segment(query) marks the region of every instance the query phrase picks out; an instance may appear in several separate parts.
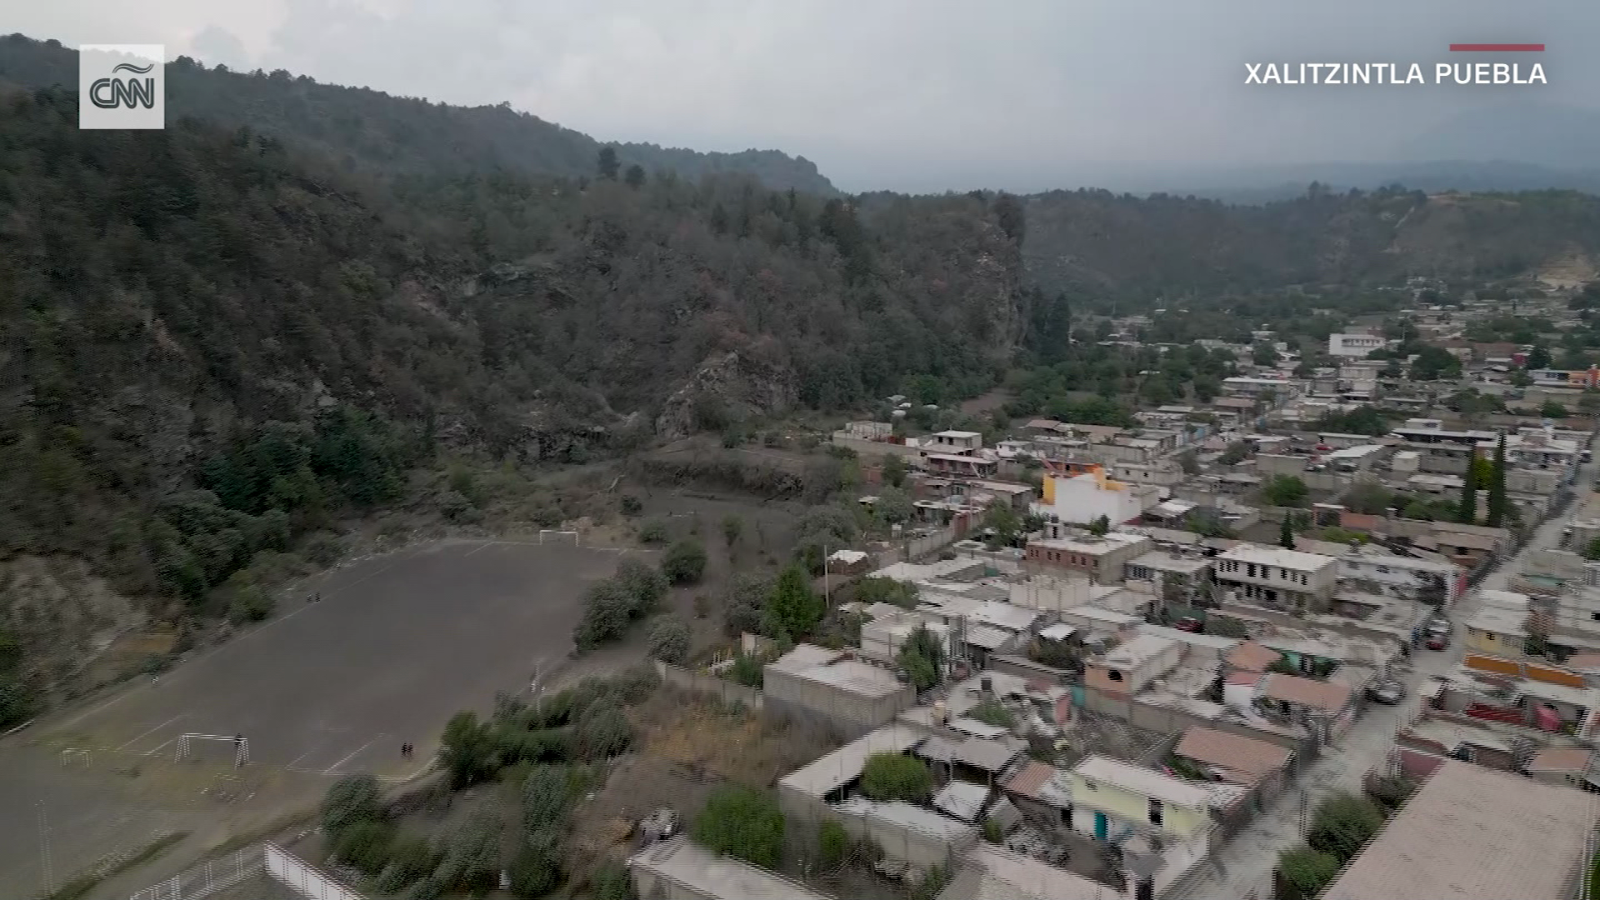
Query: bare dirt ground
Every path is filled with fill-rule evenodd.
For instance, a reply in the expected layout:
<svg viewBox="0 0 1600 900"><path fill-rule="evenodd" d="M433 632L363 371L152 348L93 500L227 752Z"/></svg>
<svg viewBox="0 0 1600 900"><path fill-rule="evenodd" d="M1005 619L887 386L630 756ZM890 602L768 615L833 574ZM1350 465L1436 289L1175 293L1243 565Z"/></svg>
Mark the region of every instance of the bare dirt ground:
<svg viewBox="0 0 1600 900"><path fill-rule="evenodd" d="M588 860L595 868L606 859L621 860L631 847L626 838L633 823L661 806L673 807L688 823L703 808L712 791L725 781L762 789L772 787L779 778L834 748L835 744L813 731L776 724L754 713L727 710L697 696L664 687L631 715L641 735L639 752L618 760L604 788L578 810L574 824L574 859ZM576 874L579 881L592 869Z"/></svg>
<svg viewBox="0 0 1600 900"><path fill-rule="evenodd" d="M583 587L613 571L621 552L572 546L568 537L534 541L444 541L362 560L327 573L305 587L323 598L311 604L302 596L280 606L280 615L158 677L138 681L81 709L57 713L0 745L0 900L30 895L43 880L38 804L50 818L51 864L58 883L105 854L146 842L155 830L187 830L220 840L314 802L337 776L363 772L401 779L427 764L445 720L464 707L487 711L497 690L526 690L535 670L554 674L567 659ZM232 741L190 740L192 755L180 765L174 759L186 733L247 737L250 765L234 771ZM194 861L175 852L160 859L160 868L177 870ZM417 744L414 760L402 760L397 750L402 740Z"/></svg>

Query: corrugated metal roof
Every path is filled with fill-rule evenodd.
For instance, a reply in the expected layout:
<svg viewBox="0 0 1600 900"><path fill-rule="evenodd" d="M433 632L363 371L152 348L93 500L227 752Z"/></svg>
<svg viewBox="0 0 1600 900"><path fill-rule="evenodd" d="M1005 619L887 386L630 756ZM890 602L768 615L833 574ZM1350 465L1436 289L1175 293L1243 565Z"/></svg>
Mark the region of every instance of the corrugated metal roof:
<svg viewBox="0 0 1600 900"><path fill-rule="evenodd" d="M932 802L935 808L963 822L973 823L981 816L989 796L989 790L982 786L953 780L934 796Z"/></svg>
<svg viewBox="0 0 1600 900"><path fill-rule="evenodd" d="M974 737L961 744L956 751L956 761L993 773L1001 772L1023 752L1021 750L1004 744L997 740Z"/></svg>

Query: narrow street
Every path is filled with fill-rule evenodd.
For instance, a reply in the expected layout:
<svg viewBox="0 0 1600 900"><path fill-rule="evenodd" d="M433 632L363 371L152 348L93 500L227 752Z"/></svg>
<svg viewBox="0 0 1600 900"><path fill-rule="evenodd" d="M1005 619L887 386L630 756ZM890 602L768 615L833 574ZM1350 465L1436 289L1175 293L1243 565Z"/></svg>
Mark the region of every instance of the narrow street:
<svg viewBox="0 0 1600 900"><path fill-rule="evenodd" d="M1407 678L1408 699L1394 708L1371 703L1351 731L1323 755L1264 813L1211 858L1210 873L1171 900L1268 900L1273 896L1271 878L1280 852L1298 842L1309 819L1324 796L1339 791L1360 791L1364 774L1383 761L1399 728L1416 717L1420 708L1416 689L1431 676L1447 672L1463 659L1462 624L1476 614L1478 590L1504 590L1509 575L1520 570L1524 556L1533 549L1559 547L1561 531L1580 501L1576 501L1568 510L1541 523L1532 540L1516 555L1500 563L1449 615L1456 628L1451 647L1441 653L1419 648L1412 656L1413 670ZM1595 463L1582 464L1573 487L1580 497L1588 493L1597 472Z"/></svg>

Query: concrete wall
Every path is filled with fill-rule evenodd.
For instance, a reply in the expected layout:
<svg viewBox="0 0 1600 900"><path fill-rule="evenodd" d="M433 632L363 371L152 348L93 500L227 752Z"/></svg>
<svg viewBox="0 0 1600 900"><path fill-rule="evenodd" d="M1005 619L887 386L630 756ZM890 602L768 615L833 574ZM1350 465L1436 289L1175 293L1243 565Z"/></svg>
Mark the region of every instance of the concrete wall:
<svg viewBox="0 0 1600 900"><path fill-rule="evenodd" d="M866 440L848 435L842 432L835 432L830 439L831 444L853 450L863 457L870 459L891 455L899 455L911 461L920 459L922 453L920 449L899 444Z"/></svg>
<svg viewBox="0 0 1600 900"><path fill-rule="evenodd" d="M739 704L750 710L761 711L764 705L764 697L761 691L712 675L694 672L656 660L654 664L658 674L666 684L695 693L718 698L729 704Z"/></svg>
<svg viewBox="0 0 1600 900"><path fill-rule="evenodd" d="M764 685L764 710L770 715L799 724L822 728L842 739L852 740L893 721L899 712L916 703L915 687L907 683L894 692L883 696L862 695L833 685L801 677L769 667L766 671Z"/></svg>
<svg viewBox="0 0 1600 900"><path fill-rule="evenodd" d="M1180 710L1143 703L1136 698L1124 700L1085 687L1083 707L1091 711L1109 716L1143 729L1164 733L1183 730L1193 725L1197 725L1269 742L1294 751L1296 764L1301 771L1318 754L1318 746L1311 736L1300 737L1257 729L1244 724L1210 719Z"/></svg>
<svg viewBox="0 0 1600 900"><path fill-rule="evenodd" d="M888 857L906 862L913 870L924 871L938 865L952 871L961 856L977 843L978 835L976 829L970 829L959 838L953 841L868 814L853 814L837 807L827 807L829 817L840 823L851 837L857 840L869 840L882 849Z"/></svg>

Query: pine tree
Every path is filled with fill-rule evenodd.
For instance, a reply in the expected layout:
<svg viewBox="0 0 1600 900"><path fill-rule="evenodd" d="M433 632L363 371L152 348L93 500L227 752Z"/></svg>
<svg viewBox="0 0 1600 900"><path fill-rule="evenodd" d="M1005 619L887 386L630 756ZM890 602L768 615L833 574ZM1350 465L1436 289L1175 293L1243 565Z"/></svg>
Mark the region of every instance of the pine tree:
<svg viewBox="0 0 1600 900"><path fill-rule="evenodd" d="M1287 513L1283 520L1280 535L1280 544L1285 548L1293 550L1296 547L1294 530L1293 513Z"/></svg>
<svg viewBox="0 0 1600 900"><path fill-rule="evenodd" d="M1487 526L1492 527L1502 527L1507 513L1507 500L1505 478L1505 437L1502 433L1497 443L1493 459L1490 484L1488 490Z"/></svg>
<svg viewBox="0 0 1600 900"><path fill-rule="evenodd" d="M599 152L597 158L597 169L601 178L615 180L620 169L620 163L616 151L613 147L605 146Z"/></svg>
<svg viewBox="0 0 1600 900"><path fill-rule="evenodd" d="M1477 492L1476 467L1469 463L1468 469L1463 475L1463 486L1458 508L1458 521L1464 524L1475 524L1477 519Z"/></svg>

